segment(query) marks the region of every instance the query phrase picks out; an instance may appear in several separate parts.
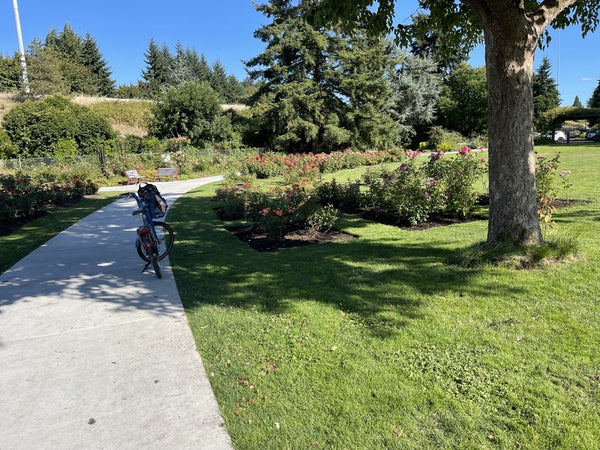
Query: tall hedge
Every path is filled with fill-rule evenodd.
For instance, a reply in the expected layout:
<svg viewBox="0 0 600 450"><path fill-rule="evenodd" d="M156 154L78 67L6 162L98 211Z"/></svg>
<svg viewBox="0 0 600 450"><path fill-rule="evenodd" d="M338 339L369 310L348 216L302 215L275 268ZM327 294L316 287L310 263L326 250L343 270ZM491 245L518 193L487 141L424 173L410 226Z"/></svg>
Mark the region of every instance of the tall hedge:
<svg viewBox="0 0 600 450"><path fill-rule="evenodd" d="M95 149L95 143L114 138L115 134L109 122L87 107L75 104L65 97L55 95L40 101L28 100L21 104L14 107L5 115L2 125L12 142L17 148L17 156L26 157L52 157L59 141L72 140L76 143L78 153L82 155L92 153Z"/></svg>

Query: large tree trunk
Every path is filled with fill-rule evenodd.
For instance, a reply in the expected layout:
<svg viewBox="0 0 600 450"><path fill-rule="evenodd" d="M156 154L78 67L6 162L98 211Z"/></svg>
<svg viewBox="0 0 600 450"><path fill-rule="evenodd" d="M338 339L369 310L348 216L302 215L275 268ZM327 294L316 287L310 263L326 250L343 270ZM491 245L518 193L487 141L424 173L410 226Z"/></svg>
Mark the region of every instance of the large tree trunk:
<svg viewBox="0 0 600 450"><path fill-rule="evenodd" d="M489 149L489 176L490 206L487 243L492 244L505 240L526 245L536 244L543 241L538 217L535 178L535 160L533 148L533 99L532 92L533 60L538 36L533 29L525 30L522 22L509 24L510 18L506 18L500 23L487 23L485 27L486 53L486 65L488 89Z"/></svg>

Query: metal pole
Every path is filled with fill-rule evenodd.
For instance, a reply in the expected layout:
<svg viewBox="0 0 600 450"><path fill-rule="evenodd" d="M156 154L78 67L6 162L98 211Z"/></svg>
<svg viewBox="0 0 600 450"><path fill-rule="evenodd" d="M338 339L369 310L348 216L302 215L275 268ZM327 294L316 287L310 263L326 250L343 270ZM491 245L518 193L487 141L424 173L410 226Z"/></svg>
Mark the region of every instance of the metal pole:
<svg viewBox="0 0 600 450"><path fill-rule="evenodd" d="M22 75L25 95L30 93L29 84L26 65L25 55L23 43L21 30L19 14L17 0L13 0L13 5L16 27L19 48L20 58L20 62L22 70Z"/></svg>

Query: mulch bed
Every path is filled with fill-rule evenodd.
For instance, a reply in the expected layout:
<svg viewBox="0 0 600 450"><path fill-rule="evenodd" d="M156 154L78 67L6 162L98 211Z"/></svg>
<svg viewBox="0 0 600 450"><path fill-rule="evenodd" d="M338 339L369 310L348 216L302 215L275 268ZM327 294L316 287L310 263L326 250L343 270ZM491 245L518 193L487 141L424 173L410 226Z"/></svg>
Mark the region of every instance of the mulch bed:
<svg viewBox="0 0 600 450"><path fill-rule="evenodd" d="M352 240L357 236L331 229L328 233L314 232L307 230L299 230L288 232L282 241L278 241L270 239L263 233L257 232L249 227L244 227L240 228L228 228L228 231L255 250L262 252L272 252L280 249L297 247L328 242Z"/></svg>
<svg viewBox="0 0 600 450"><path fill-rule="evenodd" d="M265 234L251 227L225 227L228 231L252 248L260 252L272 252L281 249L328 242L351 240L357 236L331 229L328 233L314 232L307 230L297 230L288 232L282 241L271 240ZM432 215L427 222L412 226L405 223L399 223L396 219L383 215L377 209L365 209L350 214L377 222L398 227L410 231L417 231L455 224L484 219L485 217L476 215L466 219L451 218L440 215ZM577 203L577 201L556 199L554 203L555 208L567 207ZM222 208L215 208L216 215L222 220L226 220ZM489 201L485 195L479 199L479 205L485 205Z"/></svg>

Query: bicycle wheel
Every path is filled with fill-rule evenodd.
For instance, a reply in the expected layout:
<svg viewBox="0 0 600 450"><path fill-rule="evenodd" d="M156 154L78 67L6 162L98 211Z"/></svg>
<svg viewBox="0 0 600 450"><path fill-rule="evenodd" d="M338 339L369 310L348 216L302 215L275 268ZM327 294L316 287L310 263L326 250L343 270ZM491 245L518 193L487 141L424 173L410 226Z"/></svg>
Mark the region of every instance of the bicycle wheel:
<svg viewBox="0 0 600 450"><path fill-rule="evenodd" d="M159 262L158 254L157 253L153 251L151 254L151 260L153 268L157 277L157 278L161 279L162 278L162 274Z"/></svg>
<svg viewBox="0 0 600 450"><path fill-rule="evenodd" d="M167 224L163 222L154 222L154 226L158 240L158 257L159 261L164 259L170 252L173 246L174 240L174 234L172 228ZM140 247L137 247L138 254L143 261L150 262L150 258L145 255Z"/></svg>

